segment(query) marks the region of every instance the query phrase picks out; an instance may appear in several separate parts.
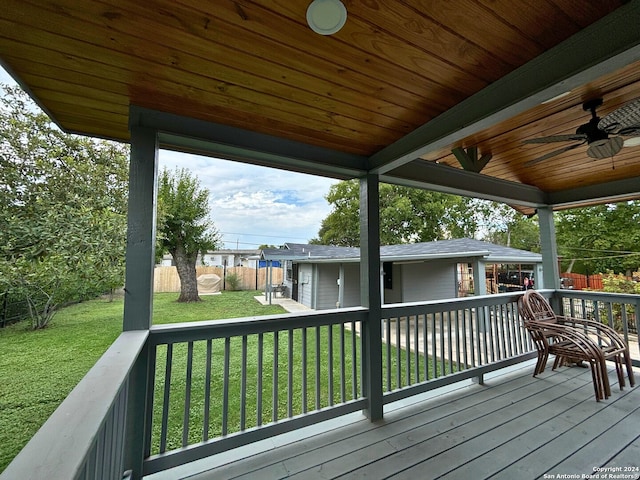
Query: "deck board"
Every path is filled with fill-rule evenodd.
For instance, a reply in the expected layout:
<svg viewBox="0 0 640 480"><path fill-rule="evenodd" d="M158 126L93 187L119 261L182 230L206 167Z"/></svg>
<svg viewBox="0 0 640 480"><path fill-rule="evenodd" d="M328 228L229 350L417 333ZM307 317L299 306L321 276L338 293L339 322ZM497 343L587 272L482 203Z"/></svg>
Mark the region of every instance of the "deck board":
<svg viewBox="0 0 640 480"><path fill-rule="evenodd" d="M151 476L146 480L181 479L197 480L228 479L325 479L329 478L406 479L426 478L467 479L524 479L541 477L545 473L570 474L593 474L595 467L637 467L640 460L640 388L618 390L615 373L611 368L612 396L607 400L596 403L589 369L567 368L546 371L537 378L530 377L533 366L529 362L486 376L484 385L469 383L450 387L386 406L384 421L371 423L360 414L353 414L193 463ZM632 472L627 478L638 478L640 472Z"/></svg>

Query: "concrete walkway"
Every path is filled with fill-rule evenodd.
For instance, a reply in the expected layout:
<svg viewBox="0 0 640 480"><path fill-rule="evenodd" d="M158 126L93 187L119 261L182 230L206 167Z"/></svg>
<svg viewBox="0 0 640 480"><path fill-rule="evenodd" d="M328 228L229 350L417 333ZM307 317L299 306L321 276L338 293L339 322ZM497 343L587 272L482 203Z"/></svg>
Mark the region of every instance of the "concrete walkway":
<svg viewBox="0 0 640 480"><path fill-rule="evenodd" d="M288 312L293 313L305 311L310 311L310 308L295 301L289 298L284 298L278 297L274 294L272 297L271 304L275 304L280 305ZM254 298L263 305L269 305L268 297L267 299L263 293L263 295L255 296Z"/></svg>

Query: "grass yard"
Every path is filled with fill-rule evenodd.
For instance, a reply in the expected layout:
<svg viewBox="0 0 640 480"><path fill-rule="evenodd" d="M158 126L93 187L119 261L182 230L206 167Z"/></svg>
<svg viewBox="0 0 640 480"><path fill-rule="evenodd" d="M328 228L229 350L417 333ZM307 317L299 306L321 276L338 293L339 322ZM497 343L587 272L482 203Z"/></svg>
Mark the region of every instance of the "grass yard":
<svg viewBox="0 0 640 480"><path fill-rule="evenodd" d="M122 330L123 298L117 298L112 302L100 299L85 302L62 309L46 329L35 331L28 330L30 323L24 322L0 329L0 439L0 473L8 464L118 336ZM175 302L179 294L156 294L154 298L154 323L158 324L283 313L283 309L278 305L262 306L253 297L258 293L253 291L238 292L226 292L220 295L202 296L203 302L195 304L179 304Z"/></svg>
<svg viewBox="0 0 640 480"><path fill-rule="evenodd" d="M243 345L243 338L232 338L227 348L223 338L210 341L194 341L192 347L192 381L189 393L190 402L188 430L188 444L268 423L360 397L360 342L356 341L355 356L352 349L354 333L347 329L341 330L339 326L295 330L278 332L277 341L273 333L265 333L260 340L259 335L248 335ZM166 442L162 440L163 436L161 428L164 403L167 346L158 347L154 402L152 454L181 447L183 439L188 344L180 343L172 346L171 379L168 389L169 403L166 410L167 420ZM206 393L207 346L210 342L211 352L210 397ZM341 360L344 347L344 392L341 387ZM225 402L225 391L230 406L225 420L222 409ZM228 375L225 383L225 351L228 347ZM302 358L306 337L306 368ZM205 420L205 405L208 405L208 421ZM277 347L277 362L274 362L274 347ZM244 386L242 377L243 365L246 375ZM354 368L357 373L354 384L352 372ZM246 360L241 354L246 348ZM320 370L316 373L316 358ZM262 357L259 353L262 340ZM303 378L307 380L303 389ZM303 393L306 389L306 403ZM289 363L289 354L293 360Z"/></svg>
<svg viewBox="0 0 640 480"><path fill-rule="evenodd" d="M353 332L338 326L313 328L304 331L293 326L292 330L280 332L276 343L273 333L230 339L228 346L223 339L195 341L190 348L185 342L172 346L171 380L165 393L166 345L158 346L156 361L152 453L180 447L186 435L190 444L202 440L203 434L209 438L273 421L274 415L280 419L340 402L360 397L360 376L361 362L360 341L354 341ZM61 310L45 330L30 331L28 322L0 329L0 370L2 377L0 396L0 466L1 472L117 337L122 329L123 298L111 302L102 299L85 302ZM202 297L203 302L192 304L176 304L177 294L157 294L154 298L154 324L185 322L285 313L279 305L264 306L255 301L255 290ZM188 432L183 431L187 364L189 347L193 353ZM400 387L394 373L404 367L404 354L391 348L392 389ZM209 399L205 387L207 351L211 348L211 374ZM420 360L420 377L424 378L427 364L430 378L434 376L434 362ZM341 361L344 361L345 387L343 393L340 380ZM223 422L222 405L229 401L227 423ZM167 415L167 432L161 432L163 410ZM227 379L225 383L225 348L229 350ZM301 353L306 342L306 375ZM306 403L303 398L302 377L306 378ZM383 374L386 378L386 348L383 352ZM161 400L169 393L169 403L165 411ZM243 362L247 373L244 387L241 377ZM262 399L260 410L256 401L259 395ZM273 361L276 344L278 362ZM355 384L352 380L353 371L357 372ZM289 370L291 370L291 393L289 386ZM321 359L316 372L316 357ZM204 421L206 409L209 421ZM241 354L246 347L246 358ZM258 358L262 350L262 363Z"/></svg>

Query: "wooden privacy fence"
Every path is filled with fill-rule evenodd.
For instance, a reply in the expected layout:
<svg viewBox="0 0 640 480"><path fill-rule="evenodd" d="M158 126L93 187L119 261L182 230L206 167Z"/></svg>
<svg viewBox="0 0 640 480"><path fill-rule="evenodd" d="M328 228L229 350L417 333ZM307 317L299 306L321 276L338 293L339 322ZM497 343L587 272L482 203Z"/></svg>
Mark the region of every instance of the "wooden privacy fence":
<svg viewBox="0 0 640 480"><path fill-rule="evenodd" d="M589 289L594 290L603 290L602 276L601 274L587 275L566 272L561 274L562 279L568 279L563 281L564 287L577 290Z"/></svg>
<svg viewBox="0 0 640 480"><path fill-rule="evenodd" d="M239 280L237 290L264 290L266 285L267 268L231 267L225 269L221 267L199 266L196 269L196 276L207 274L215 274L220 277L225 290L231 290L231 282L228 280L230 275L235 274ZM175 266L161 266L154 269L154 292L159 293L180 291L180 280ZM272 284L277 285L283 282L283 268L272 268Z"/></svg>

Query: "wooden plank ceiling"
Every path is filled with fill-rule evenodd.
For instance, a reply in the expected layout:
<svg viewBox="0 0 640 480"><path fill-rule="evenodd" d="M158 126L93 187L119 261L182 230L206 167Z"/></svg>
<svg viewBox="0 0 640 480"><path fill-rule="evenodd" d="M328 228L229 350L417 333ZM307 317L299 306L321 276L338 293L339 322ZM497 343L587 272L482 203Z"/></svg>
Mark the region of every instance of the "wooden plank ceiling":
<svg viewBox="0 0 640 480"><path fill-rule="evenodd" d="M65 130L127 142L129 105L136 105L367 157L371 156L622 6L623 0L410 0L344 0L349 16L344 28L331 37L313 33L304 20L309 0L149 0L144 2L55 0L4 0L0 15L0 57L4 65ZM586 156L586 145L526 168L525 163L563 145L522 145L522 139L573 132L590 118L580 103L595 96L604 97L601 116L640 96L640 64L634 64L573 91L562 99L539 106L423 156L426 161L461 168L450 149L473 146L493 156L481 174L528 185L550 192L608 181L640 176L640 147L626 147L612 159L594 161Z"/></svg>

